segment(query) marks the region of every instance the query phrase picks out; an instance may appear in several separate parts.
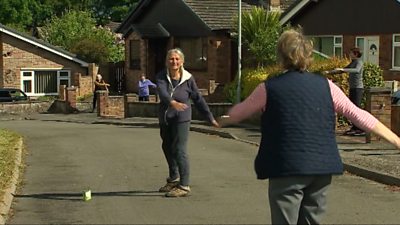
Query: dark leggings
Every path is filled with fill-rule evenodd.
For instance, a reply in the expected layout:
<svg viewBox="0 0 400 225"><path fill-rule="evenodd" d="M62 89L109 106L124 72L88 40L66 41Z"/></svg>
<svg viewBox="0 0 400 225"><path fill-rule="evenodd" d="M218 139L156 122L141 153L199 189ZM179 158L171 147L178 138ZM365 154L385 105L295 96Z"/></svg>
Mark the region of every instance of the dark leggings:
<svg viewBox="0 0 400 225"><path fill-rule="evenodd" d="M97 97L97 93L95 91L93 94L93 108L92 109L93 111L97 109L95 108L96 106Z"/></svg>
<svg viewBox="0 0 400 225"><path fill-rule="evenodd" d="M169 176L168 180L174 180L180 177L180 185L185 186L189 186L189 161L187 153L187 144L190 126L190 122L182 122L180 123L160 124L160 135L162 139L162 148L168 164L169 172Z"/></svg>
<svg viewBox="0 0 400 225"><path fill-rule="evenodd" d="M361 108L361 104L363 96L364 90L363 88L350 88L349 93L349 97L352 102L358 107ZM359 128L354 125L353 125L351 129L354 130L360 130Z"/></svg>

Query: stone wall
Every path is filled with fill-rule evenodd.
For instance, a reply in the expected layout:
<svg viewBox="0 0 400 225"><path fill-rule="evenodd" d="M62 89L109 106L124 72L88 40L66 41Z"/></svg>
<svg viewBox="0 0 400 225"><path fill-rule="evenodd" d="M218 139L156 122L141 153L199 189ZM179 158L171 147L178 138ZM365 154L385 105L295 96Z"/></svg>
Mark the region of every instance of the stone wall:
<svg viewBox="0 0 400 225"><path fill-rule="evenodd" d="M47 112L47 111L50 107L52 104L52 102L44 101L37 101L32 102L28 101L29 102L16 102L4 103L0 103L0 114L21 115L31 114Z"/></svg>
<svg viewBox="0 0 400 225"><path fill-rule="evenodd" d="M391 90L387 88L369 88L371 89L367 89L367 98L366 105L365 109L373 115L386 126L391 129L391 109L392 111L391 102ZM381 138L374 134L370 133L366 135L366 141L367 143L373 141L379 141L382 139Z"/></svg>

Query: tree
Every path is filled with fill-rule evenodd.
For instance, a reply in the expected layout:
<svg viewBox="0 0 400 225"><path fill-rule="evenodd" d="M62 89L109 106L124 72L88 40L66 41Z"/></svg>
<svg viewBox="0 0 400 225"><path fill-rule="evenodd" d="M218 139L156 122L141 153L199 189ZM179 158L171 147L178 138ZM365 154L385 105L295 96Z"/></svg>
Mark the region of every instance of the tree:
<svg viewBox="0 0 400 225"><path fill-rule="evenodd" d="M242 12L242 35L243 43L244 47L248 48L251 54L251 58L248 58L247 61L250 61L250 65L255 63L259 67L266 65L270 65L276 62L276 48L278 39L281 33L288 28L280 26L280 12L275 12L267 11L260 7L254 7L248 11ZM237 28L238 20L236 20L236 24L235 28L237 34Z"/></svg>
<svg viewBox="0 0 400 225"><path fill-rule="evenodd" d="M102 25L106 24L110 21L121 22L136 5L138 1L139 0L99 0L99 2L95 4L91 5L93 6L93 11L98 24L102 24Z"/></svg>
<svg viewBox="0 0 400 225"><path fill-rule="evenodd" d="M61 17L53 17L43 28L43 36L45 40L52 44L63 48L76 54L84 60L95 63L114 62L123 60L123 44L117 42L117 37L108 29L96 26L96 22L90 13L81 11L69 11Z"/></svg>
<svg viewBox="0 0 400 225"><path fill-rule="evenodd" d="M27 26L32 23L33 17L29 7L33 2L35 0L0 0L0 4L1 8L0 13L0 23L15 28L19 30L24 30L26 26Z"/></svg>

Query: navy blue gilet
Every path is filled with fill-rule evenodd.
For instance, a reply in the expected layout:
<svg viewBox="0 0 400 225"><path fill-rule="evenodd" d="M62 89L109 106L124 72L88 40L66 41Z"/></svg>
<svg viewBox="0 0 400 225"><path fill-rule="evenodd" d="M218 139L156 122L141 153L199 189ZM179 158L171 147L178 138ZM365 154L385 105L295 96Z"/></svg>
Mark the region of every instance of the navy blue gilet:
<svg viewBox="0 0 400 225"><path fill-rule="evenodd" d="M267 96L266 110L262 115L261 123L262 135L260 146L255 162L255 168L258 179L265 179L277 177L311 175L342 174L343 170L342 162L338 151L335 134L335 115L333 103L328 81L326 78L312 73L295 71L290 71L265 81Z"/></svg>

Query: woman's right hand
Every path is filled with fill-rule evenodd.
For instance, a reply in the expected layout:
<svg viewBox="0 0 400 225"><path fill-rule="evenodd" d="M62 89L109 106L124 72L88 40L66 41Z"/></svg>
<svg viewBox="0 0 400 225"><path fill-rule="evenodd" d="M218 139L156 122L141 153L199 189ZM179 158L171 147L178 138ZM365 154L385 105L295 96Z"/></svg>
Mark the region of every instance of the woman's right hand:
<svg viewBox="0 0 400 225"><path fill-rule="evenodd" d="M175 110L179 111L183 111L187 109L189 107L186 104L178 102L174 100L173 99L170 103L170 104Z"/></svg>

